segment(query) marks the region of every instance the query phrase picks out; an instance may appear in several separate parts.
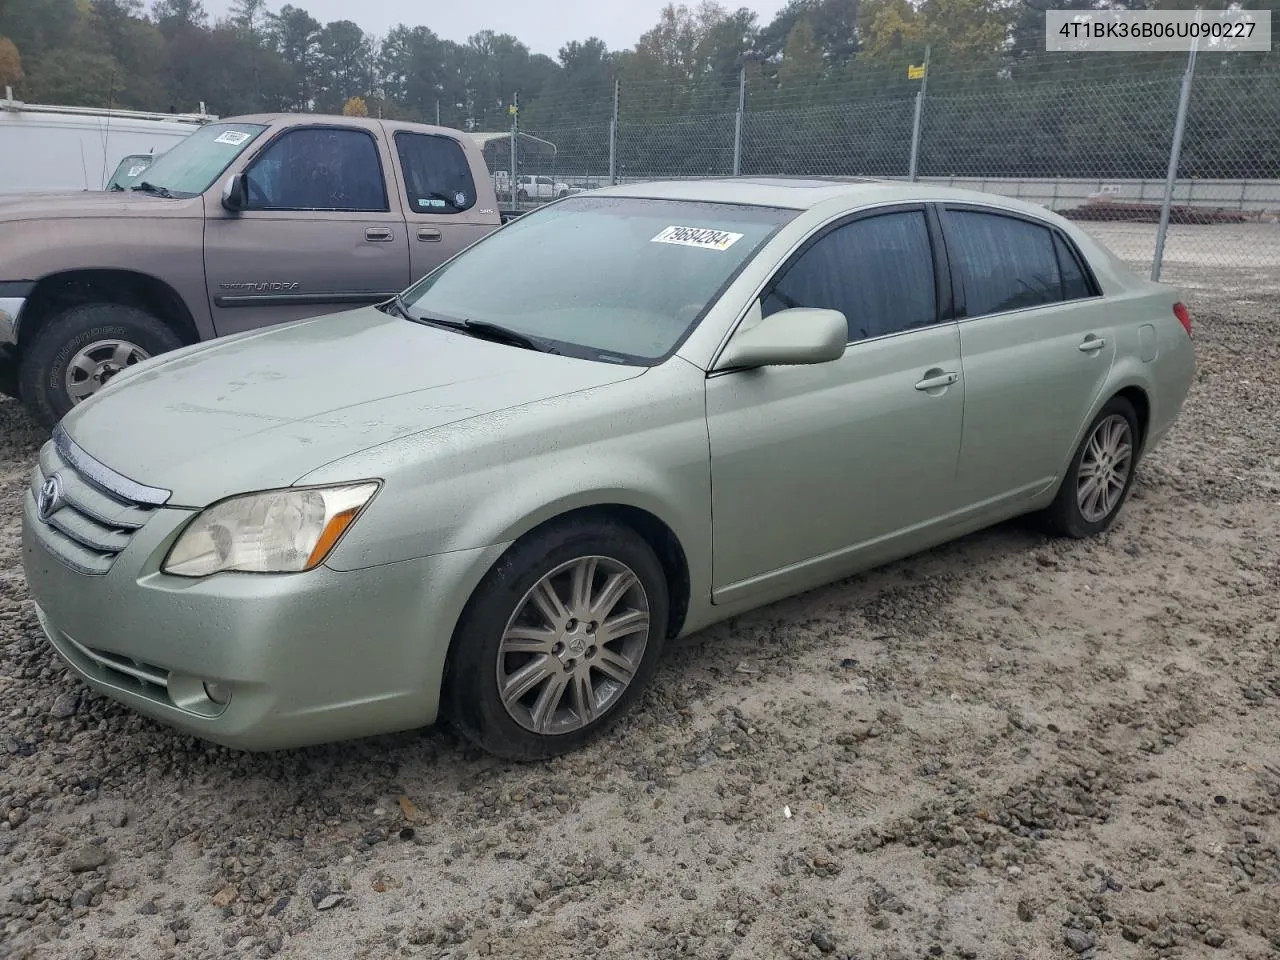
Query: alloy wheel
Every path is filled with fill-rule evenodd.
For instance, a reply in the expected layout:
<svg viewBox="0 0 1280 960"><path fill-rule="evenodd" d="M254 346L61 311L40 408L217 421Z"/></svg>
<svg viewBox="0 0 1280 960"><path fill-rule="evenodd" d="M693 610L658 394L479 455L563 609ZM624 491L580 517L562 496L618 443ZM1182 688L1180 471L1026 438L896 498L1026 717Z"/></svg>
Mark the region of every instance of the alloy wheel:
<svg viewBox="0 0 1280 960"><path fill-rule="evenodd" d="M559 735L579 730L605 715L618 701L634 679L645 653L650 627L650 603L639 576L625 564L607 557L591 556L568 561L546 574L524 595L506 626L499 646L496 673L500 699L509 716L525 729L541 735Z"/></svg>
<svg viewBox="0 0 1280 960"><path fill-rule="evenodd" d="M1127 485L1133 465L1133 434L1128 419L1118 414L1113 414L1099 423L1087 443L1077 471L1077 504L1084 519L1090 523L1097 523L1108 517L1118 505Z"/></svg>

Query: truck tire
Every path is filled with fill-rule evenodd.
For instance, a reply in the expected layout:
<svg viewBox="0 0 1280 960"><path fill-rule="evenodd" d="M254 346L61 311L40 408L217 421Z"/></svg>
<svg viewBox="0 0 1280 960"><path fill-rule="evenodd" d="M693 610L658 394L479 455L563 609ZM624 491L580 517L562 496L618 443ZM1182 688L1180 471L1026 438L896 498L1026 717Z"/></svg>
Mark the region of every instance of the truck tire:
<svg viewBox="0 0 1280 960"><path fill-rule="evenodd" d="M181 338L161 320L135 307L111 303L87 303L71 307L53 316L38 331L23 351L19 372L19 389L24 406L41 425L51 428L77 403L96 392L110 377L124 367L182 346Z"/></svg>

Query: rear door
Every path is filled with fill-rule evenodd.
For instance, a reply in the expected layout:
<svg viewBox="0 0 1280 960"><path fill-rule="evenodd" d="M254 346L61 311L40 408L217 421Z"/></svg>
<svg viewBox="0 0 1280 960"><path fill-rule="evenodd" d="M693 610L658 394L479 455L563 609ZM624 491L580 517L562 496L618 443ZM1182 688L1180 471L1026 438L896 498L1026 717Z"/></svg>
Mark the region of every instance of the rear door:
<svg viewBox="0 0 1280 960"><path fill-rule="evenodd" d="M409 237L409 251L412 280L416 280L499 226L497 210L481 208L469 156L458 141L445 135L396 130L390 134L402 186Z"/></svg>
<svg viewBox="0 0 1280 960"><path fill-rule="evenodd" d="M955 293L965 378L964 425L958 483L964 503L995 510L1040 492L1061 472L1107 378L1116 353L1115 334L1105 301L1075 246L1054 227L1034 218L983 206L946 205L942 217Z"/></svg>
<svg viewBox="0 0 1280 960"><path fill-rule="evenodd" d="M217 334L224 335L259 326L313 316L381 301L408 286L410 279L409 243L398 197L387 185L392 158L380 138L364 127L317 125L286 127L266 144L246 168L250 188L247 209L235 214L218 207L210 212L206 228L206 280Z"/></svg>

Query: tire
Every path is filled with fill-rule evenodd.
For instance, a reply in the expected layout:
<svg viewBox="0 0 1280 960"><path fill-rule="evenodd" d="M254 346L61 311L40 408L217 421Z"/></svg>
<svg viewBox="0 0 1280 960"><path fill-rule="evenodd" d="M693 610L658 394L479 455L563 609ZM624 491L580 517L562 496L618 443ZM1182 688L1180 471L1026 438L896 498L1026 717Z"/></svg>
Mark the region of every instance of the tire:
<svg viewBox="0 0 1280 960"><path fill-rule="evenodd" d="M601 519L574 519L551 526L515 544L476 589L456 628L444 683L444 714L464 736L493 755L527 762L569 753L603 733L627 712L657 669L668 624L669 596L662 566L645 540L628 527ZM573 576L589 560L595 561L592 596L599 601L613 575L629 573L635 580L615 603L594 612L597 621L587 621L584 606L573 604ZM548 629L552 619L531 595L549 576L563 607L557 629ZM631 620L620 624L622 632L596 646L590 642L601 635L593 623L619 622L624 614ZM584 723L580 692L589 686L599 714ZM504 649L504 636L510 627L520 634L512 641L530 647L529 652ZM631 681L619 687L618 663L630 663ZM500 686L505 680L511 688L510 709L504 702ZM639 625L638 616L647 606L647 620L642 629L625 630ZM531 683L519 684L522 669Z"/></svg>
<svg viewBox="0 0 1280 960"><path fill-rule="evenodd" d="M529 199L529 195L527 191L521 188L518 193L518 199L522 201L526 201Z"/></svg>
<svg viewBox="0 0 1280 960"><path fill-rule="evenodd" d="M567 190L562 190L557 193L557 198L562 199L570 195Z"/></svg>
<svg viewBox="0 0 1280 960"><path fill-rule="evenodd" d="M1058 536L1080 538L1095 536L1109 529L1114 523L1131 490L1140 456L1140 424L1132 404L1122 397L1113 397L1093 420L1073 458L1053 503L1045 512L1044 519L1050 533ZM1081 490L1082 482L1087 483L1101 454L1104 471L1107 463L1116 463L1115 469L1106 471L1113 479L1107 496L1095 496L1097 485L1090 485L1088 495ZM1121 456L1108 452L1113 440Z"/></svg>
<svg viewBox="0 0 1280 960"><path fill-rule="evenodd" d="M125 365L178 348L184 344L179 336L161 320L135 307L110 303L91 303L74 306L52 317L37 332L23 352L19 373L20 392L24 405L39 423L50 428L67 413L77 401L68 388L67 377L72 362L82 351L96 343L116 342L133 348ZM105 346L94 354L99 357L107 350Z"/></svg>

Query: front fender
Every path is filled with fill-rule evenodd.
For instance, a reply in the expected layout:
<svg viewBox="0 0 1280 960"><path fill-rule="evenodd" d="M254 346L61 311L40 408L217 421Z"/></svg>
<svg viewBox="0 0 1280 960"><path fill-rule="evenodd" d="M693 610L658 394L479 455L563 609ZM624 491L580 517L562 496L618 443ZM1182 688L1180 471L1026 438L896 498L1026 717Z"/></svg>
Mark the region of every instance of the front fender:
<svg viewBox="0 0 1280 960"><path fill-rule="evenodd" d="M673 361L621 382L478 417L398 440L330 464L299 479L298 484L345 482L358 477L379 477L385 485L326 563L335 569L346 570L511 542L553 518L583 508L616 505L645 511L664 523L678 540L688 560L692 588L709 596L711 565L711 484L703 374L682 360Z"/></svg>
<svg viewBox="0 0 1280 960"><path fill-rule="evenodd" d="M0 260L7 280L27 280L41 283L57 276L88 271L115 271L131 274L145 274L167 284L184 302L202 339L213 335L212 322L205 285L203 216L201 207L184 204L187 215L162 215L149 218L118 216L55 217L6 221L0 217ZM19 319L19 336L29 318L24 315Z"/></svg>

